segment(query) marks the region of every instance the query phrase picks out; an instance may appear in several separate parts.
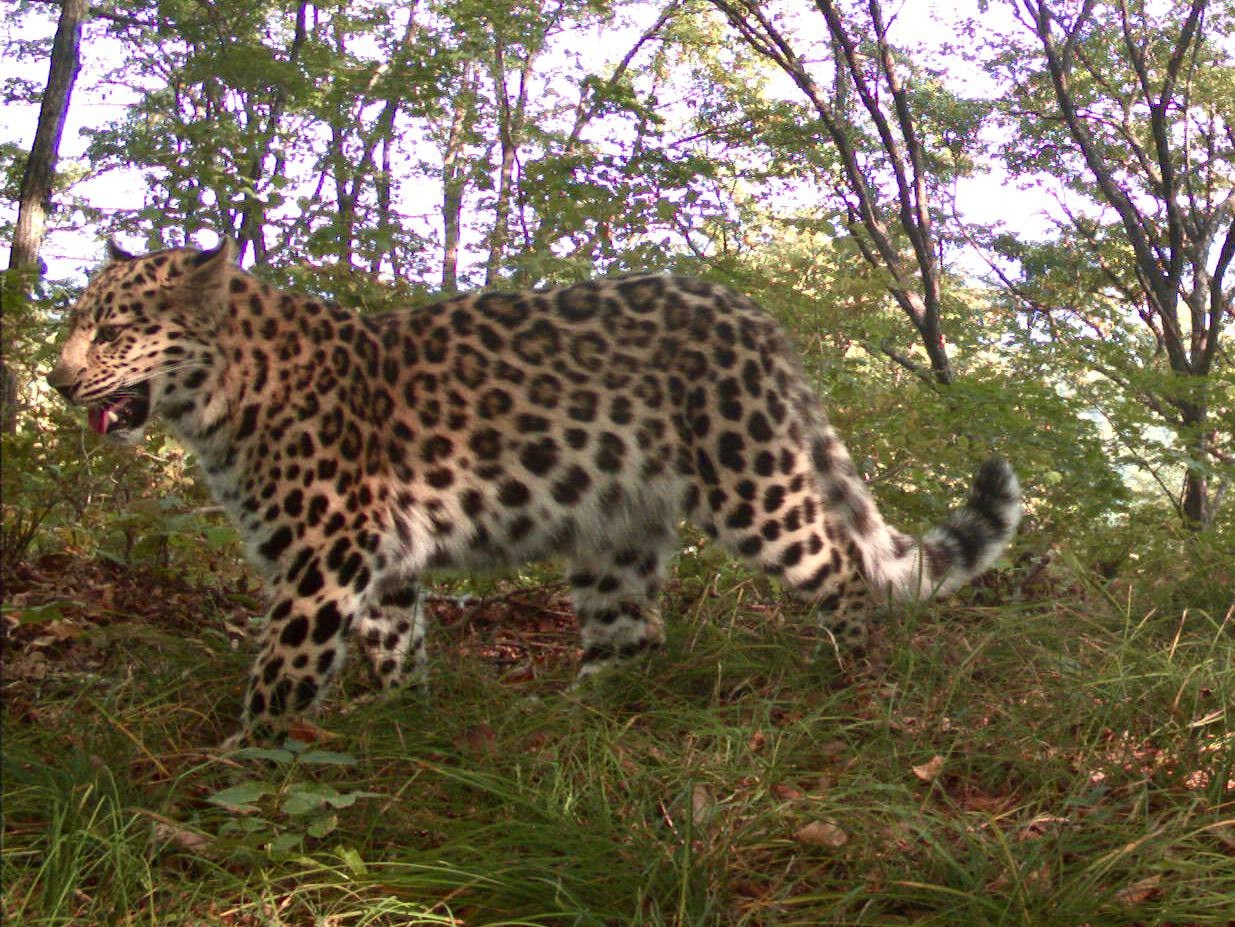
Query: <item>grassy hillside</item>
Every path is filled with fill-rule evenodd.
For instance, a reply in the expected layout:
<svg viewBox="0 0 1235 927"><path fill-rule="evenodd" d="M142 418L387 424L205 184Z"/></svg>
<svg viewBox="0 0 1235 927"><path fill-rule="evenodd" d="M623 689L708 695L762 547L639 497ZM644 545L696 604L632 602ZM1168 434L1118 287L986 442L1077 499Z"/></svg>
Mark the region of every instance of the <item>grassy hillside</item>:
<svg viewBox="0 0 1235 927"><path fill-rule="evenodd" d="M1235 612L1202 598L1190 607L1154 605L1150 584L1111 583L1062 565L1012 572L951 602L888 617L867 655L837 658L806 612L787 607L769 586L715 562L706 553L683 560L670 593L668 647L625 675L570 691L577 640L561 587L524 576L466 604L436 600L432 698L356 704L367 687L355 664L302 746L226 759L206 749L230 732L249 660L238 640L259 604L247 588L197 588L181 579L58 555L21 566L7 585L3 795L3 916L5 925L629 925L1014 924L1031 925L1230 924L1235 907Z"/></svg>

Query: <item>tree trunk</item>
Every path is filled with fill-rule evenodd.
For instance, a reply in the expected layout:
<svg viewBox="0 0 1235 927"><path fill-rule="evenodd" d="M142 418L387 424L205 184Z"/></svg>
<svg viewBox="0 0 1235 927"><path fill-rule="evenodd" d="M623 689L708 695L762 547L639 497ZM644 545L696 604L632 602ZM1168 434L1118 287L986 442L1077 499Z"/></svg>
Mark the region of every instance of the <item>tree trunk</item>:
<svg viewBox="0 0 1235 927"><path fill-rule="evenodd" d="M532 66L532 52L528 52L519 71L519 86L517 98L512 105L508 85L503 41L499 35L496 40L494 54L494 81L497 89L499 109L499 132L501 156L495 210L495 218L487 262L485 287L493 287L498 281L508 239L511 205L514 189L514 166L521 139L528 88L528 81Z"/></svg>
<svg viewBox="0 0 1235 927"><path fill-rule="evenodd" d="M1190 466L1185 474L1182 509L1186 525L1195 530L1201 530L1213 519L1209 501L1209 492L1207 476L1201 471Z"/></svg>
<svg viewBox="0 0 1235 927"><path fill-rule="evenodd" d="M443 235L442 290L449 293L458 292L458 257L461 235L461 219L463 198L466 186L466 167L462 159L466 138L474 113L474 75L469 62L465 67L462 82L463 91L457 97L457 106L453 115L443 156L443 199L442 203Z"/></svg>
<svg viewBox="0 0 1235 927"><path fill-rule="evenodd" d="M265 173L265 161L281 128L280 124L287 104L287 95L285 87L279 86L272 93L264 129L258 136L252 150L248 170L249 189L246 195L237 237L240 248L239 258L243 259L249 244L253 245L253 258L256 266L268 263L268 252L264 237L264 228L266 223L265 204L255 192ZM308 0L298 3L293 37L286 59L288 63L296 63L308 37L307 20ZM258 125L257 108L252 106L254 98L250 97L247 104L250 128ZM283 156L276 154L270 178L281 176L284 165Z"/></svg>
<svg viewBox="0 0 1235 927"><path fill-rule="evenodd" d="M61 138L74 84L80 67L80 46L82 29L87 13L87 0L64 0L52 50L47 85L44 93L34 140L27 160L19 197L18 214L10 251L9 272L4 284L4 314L10 312L16 301L25 299L38 272L38 257L45 234ZM16 375L6 366L0 354L0 429L9 434L16 430L17 389Z"/></svg>
<svg viewBox="0 0 1235 927"><path fill-rule="evenodd" d="M1185 526L1194 530L1202 530L1211 523L1216 510L1211 504L1208 478L1203 466L1210 458L1210 451L1215 435L1207 426L1208 411L1205 405L1187 402L1182 410L1183 426L1181 437L1186 440L1191 460L1185 470L1181 506Z"/></svg>
<svg viewBox="0 0 1235 927"><path fill-rule="evenodd" d="M375 178L375 186L378 226L389 243L386 254L390 264L392 277L398 281L402 276L402 269L396 241L395 221L392 212L392 160L391 155L392 141L390 137L384 137L381 142L382 156L382 163L380 171ZM370 270L375 277L381 273L382 254L376 251L371 258Z"/></svg>
<svg viewBox="0 0 1235 927"><path fill-rule="evenodd" d="M1137 132L1122 132L1117 138L1132 149L1113 158L1102 134L1106 124L1090 113L1076 86L1090 86L1092 74L1073 79L1078 62L1089 68L1081 52L1086 28L1096 20L1096 5L1089 1L1079 7L1047 0L1012 0L1013 6L1040 43L1061 119L1096 182L1095 198L1114 208L1132 253L1138 288L1148 310L1140 315L1163 349L1171 372L1192 386L1183 397L1167 394L1163 401L1179 413L1168 418L1193 461L1187 467L1179 509L1187 528L1201 530L1213 520L1216 509L1204 467L1213 456L1215 434L1208 426L1207 384L1232 301L1223 279L1235 256L1235 224L1230 221L1229 200L1193 195L1194 185L1204 190L1210 182L1181 175L1179 166L1191 163L1185 139L1195 125L1189 68L1205 40L1203 32L1208 0L1189 0L1187 14L1169 41L1170 54L1157 71L1151 67L1152 53L1121 5L1122 52L1136 80L1124 97L1118 96L1108 80L1097 82L1126 112L1144 111L1150 146L1141 146ZM1190 314L1189 324L1180 323L1181 302ZM1139 194L1138 177L1153 196ZM1169 114L1180 114L1181 123L1171 123Z"/></svg>
<svg viewBox="0 0 1235 927"><path fill-rule="evenodd" d="M80 65L79 51L83 24L87 13L87 0L64 0L59 23L53 44L47 85L43 98L34 141L27 161L20 194L18 215L9 263L11 269L28 266L36 263L45 232L47 212L51 195L60 142L73 88Z"/></svg>

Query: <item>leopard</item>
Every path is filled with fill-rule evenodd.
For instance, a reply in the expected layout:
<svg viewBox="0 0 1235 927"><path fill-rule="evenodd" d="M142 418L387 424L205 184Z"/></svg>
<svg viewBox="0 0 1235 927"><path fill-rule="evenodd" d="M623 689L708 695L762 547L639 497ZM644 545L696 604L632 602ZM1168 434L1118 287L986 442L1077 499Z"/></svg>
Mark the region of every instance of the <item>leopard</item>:
<svg viewBox="0 0 1235 927"><path fill-rule="evenodd" d="M239 530L250 562L264 577L270 601L231 747L267 741L314 712L352 642L363 652L378 693L427 683L425 576L435 570L484 571L552 558L562 559L581 638L578 680L633 660L666 639L659 596L688 524L810 606L837 647L862 648L873 616L901 603L948 594L990 568L1014 535L1022 510L1019 482L1007 461L994 456L979 466L966 502L916 537L890 527L828 418L783 327L751 299L717 283L662 273L637 273L523 291L453 294L421 307L369 314L316 296L280 289L238 266L236 243L224 237L216 248L175 247L135 256L114 243L67 315L67 336L48 383L72 405L85 408L88 429L111 440L134 443L156 417L196 457L211 493Z"/></svg>

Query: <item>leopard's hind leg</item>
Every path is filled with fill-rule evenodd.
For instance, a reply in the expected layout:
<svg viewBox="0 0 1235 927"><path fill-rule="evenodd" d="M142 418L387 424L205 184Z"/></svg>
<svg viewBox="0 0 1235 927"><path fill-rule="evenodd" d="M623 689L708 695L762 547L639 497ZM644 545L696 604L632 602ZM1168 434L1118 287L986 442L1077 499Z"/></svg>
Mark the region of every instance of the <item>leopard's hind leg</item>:
<svg viewBox="0 0 1235 927"><path fill-rule="evenodd" d="M580 626L584 651L579 672L580 680L663 644L664 629L658 600L668 566L678 546L676 524L666 519L643 526L639 532L620 535L604 547L578 551L572 556L569 574L573 602Z"/></svg>
<svg viewBox="0 0 1235 927"><path fill-rule="evenodd" d="M362 610L358 617L355 632L367 659L374 681L385 691L396 690L410 685L423 692L427 686L427 653L426 642L427 626L423 589L414 577L396 576L382 581L378 586L374 602Z"/></svg>

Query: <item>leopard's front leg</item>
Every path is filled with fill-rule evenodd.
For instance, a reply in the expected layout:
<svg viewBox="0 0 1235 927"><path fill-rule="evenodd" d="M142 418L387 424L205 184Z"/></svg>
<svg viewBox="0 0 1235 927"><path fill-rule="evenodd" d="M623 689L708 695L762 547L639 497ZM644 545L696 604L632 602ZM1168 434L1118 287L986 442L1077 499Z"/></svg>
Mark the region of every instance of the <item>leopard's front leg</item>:
<svg viewBox="0 0 1235 927"><path fill-rule="evenodd" d="M333 571L323 572L314 558L295 576L278 581L261 645L249 679L241 720L241 730L223 743L227 749L271 740L281 735L293 720L312 712L328 684L344 663L347 636L362 599L353 585L338 585Z"/></svg>

